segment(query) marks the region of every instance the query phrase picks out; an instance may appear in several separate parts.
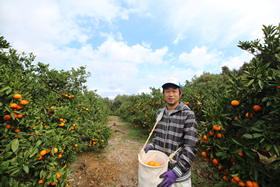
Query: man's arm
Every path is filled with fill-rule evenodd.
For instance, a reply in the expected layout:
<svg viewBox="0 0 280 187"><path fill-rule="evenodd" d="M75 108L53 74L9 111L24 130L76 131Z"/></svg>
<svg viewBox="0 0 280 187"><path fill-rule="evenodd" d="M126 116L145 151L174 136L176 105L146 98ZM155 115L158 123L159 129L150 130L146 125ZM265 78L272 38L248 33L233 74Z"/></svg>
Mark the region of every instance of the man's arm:
<svg viewBox="0 0 280 187"><path fill-rule="evenodd" d="M182 176L182 174L187 172L190 168L195 158L195 154L197 151L197 144L198 140L197 135L197 124L195 116L193 112L191 111L188 115L186 121L185 121L183 137L183 144L182 151L179 151L178 156L177 162L175 166L172 170L178 175L178 177Z"/></svg>

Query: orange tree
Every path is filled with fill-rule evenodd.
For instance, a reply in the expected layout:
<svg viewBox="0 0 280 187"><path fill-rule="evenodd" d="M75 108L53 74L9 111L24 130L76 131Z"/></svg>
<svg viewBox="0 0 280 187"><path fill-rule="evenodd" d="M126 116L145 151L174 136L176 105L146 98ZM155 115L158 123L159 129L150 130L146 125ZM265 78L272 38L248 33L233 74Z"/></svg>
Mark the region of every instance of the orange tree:
<svg viewBox="0 0 280 187"><path fill-rule="evenodd" d="M77 70L65 71L49 70L47 65L40 63L37 65L31 65L35 58L34 55L18 55L14 49L10 48L9 44L1 35L0 40L0 61L1 63L0 86L0 170L1 186L46 186L50 184L58 186L68 186L67 175L73 172L68 166L72 163L76 152L93 145L95 149L102 150L107 145L110 134L110 129L103 125L107 120L107 114L109 109L94 92L88 92L83 85L89 75L83 66Z"/></svg>
<svg viewBox="0 0 280 187"><path fill-rule="evenodd" d="M264 45L260 44L258 40L253 42L240 42L240 47L253 53L258 50L256 57L252 59L250 64L245 68L244 75L240 77L233 75L230 80L230 84L222 94L217 93L208 101L212 107L207 108L203 111L205 114L205 121L201 122L206 126L200 132L200 143L204 158L226 181L228 180L241 186L250 186L254 183L263 186L276 186L279 184L280 148L280 120L279 116L280 108L280 66L271 66L271 63L280 62L279 27L270 26L263 29L265 34ZM261 161L261 156L273 160L269 165Z"/></svg>

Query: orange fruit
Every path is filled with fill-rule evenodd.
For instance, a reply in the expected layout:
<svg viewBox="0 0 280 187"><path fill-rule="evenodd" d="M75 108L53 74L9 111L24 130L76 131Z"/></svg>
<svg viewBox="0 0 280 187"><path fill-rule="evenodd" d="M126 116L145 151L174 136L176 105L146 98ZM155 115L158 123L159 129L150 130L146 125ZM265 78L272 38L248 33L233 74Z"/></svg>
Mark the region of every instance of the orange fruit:
<svg viewBox="0 0 280 187"><path fill-rule="evenodd" d="M16 99L21 99L23 97L19 94L15 94L13 97Z"/></svg>
<svg viewBox="0 0 280 187"><path fill-rule="evenodd" d="M22 105L27 105L28 103L28 101L27 100L23 100L19 103Z"/></svg>
<svg viewBox="0 0 280 187"><path fill-rule="evenodd" d="M243 154L242 152L241 152L238 153L242 158Z"/></svg>
<svg viewBox="0 0 280 187"><path fill-rule="evenodd" d="M215 125L213 126L214 130L218 131L222 129L221 128L220 125L215 126L217 125Z"/></svg>
<svg viewBox="0 0 280 187"><path fill-rule="evenodd" d="M231 179L232 183L236 183L237 182L233 179L235 178L233 178Z"/></svg>
<svg viewBox="0 0 280 187"><path fill-rule="evenodd" d="M238 182L239 186L244 187L246 186L245 183L244 183L240 181Z"/></svg>
<svg viewBox="0 0 280 187"><path fill-rule="evenodd" d="M214 131L213 133L210 129L209 134L210 136L214 135Z"/></svg>
<svg viewBox="0 0 280 187"><path fill-rule="evenodd" d="M20 129L16 129L15 132L16 133L20 132Z"/></svg>
<svg viewBox="0 0 280 187"><path fill-rule="evenodd" d="M154 166L154 162L153 161L149 161L148 164L148 165L153 166Z"/></svg>
<svg viewBox="0 0 280 187"><path fill-rule="evenodd" d="M154 163L155 168L156 167L161 166L157 161L156 163Z"/></svg>
<svg viewBox="0 0 280 187"><path fill-rule="evenodd" d="M233 163L234 161L233 157L232 159L231 157L230 162Z"/></svg>
<svg viewBox="0 0 280 187"><path fill-rule="evenodd" d="M42 179L37 183L40 184L44 184L43 180Z"/></svg>
<svg viewBox="0 0 280 187"><path fill-rule="evenodd" d="M7 130L8 129L11 129L11 126L10 125L6 125Z"/></svg>
<svg viewBox="0 0 280 187"><path fill-rule="evenodd" d="M60 118L60 121L64 121L63 118Z"/></svg>
<svg viewBox="0 0 280 187"><path fill-rule="evenodd" d="M75 147L78 147L78 144L75 144Z"/></svg>
<svg viewBox="0 0 280 187"><path fill-rule="evenodd" d="M16 118L20 118L24 115L21 114L18 114L17 113Z"/></svg>
<svg viewBox="0 0 280 187"><path fill-rule="evenodd" d="M18 105L16 103L12 103L11 105L10 103L10 107L16 109Z"/></svg>
<svg viewBox="0 0 280 187"><path fill-rule="evenodd" d="M209 159L205 159L205 161L209 162L210 160Z"/></svg>
<svg viewBox="0 0 280 187"><path fill-rule="evenodd" d="M222 173L225 175L229 174L228 173L227 169L226 171L225 169Z"/></svg>
<svg viewBox="0 0 280 187"><path fill-rule="evenodd" d="M202 152L202 156L205 157L207 157L207 153L206 152Z"/></svg>
<svg viewBox="0 0 280 187"><path fill-rule="evenodd" d="M254 111L257 112L261 110L261 106L257 105L254 105L253 108Z"/></svg>
<svg viewBox="0 0 280 187"><path fill-rule="evenodd" d="M66 124L62 123L58 125L61 126L61 127L65 125Z"/></svg>
<svg viewBox="0 0 280 187"><path fill-rule="evenodd" d="M223 167L224 166L218 166L218 168L220 171Z"/></svg>
<svg viewBox="0 0 280 187"><path fill-rule="evenodd" d="M236 116L234 119L236 122L238 120Z"/></svg>
<svg viewBox="0 0 280 187"><path fill-rule="evenodd" d="M42 150L40 153L40 155L44 156L47 152L46 150Z"/></svg>
<svg viewBox="0 0 280 187"><path fill-rule="evenodd" d="M198 102L197 105L198 105L202 104Z"/></svg>
<svg viewBox="0 0 280 187"><path fill-rule="evenodd" d="M54 148L54 153L57 153L58 151L58 149L56 148Z"/></svg>
<svg viewBox="0 0 280 187"><path fill-rule="evenodd" d="M206 134L205 136L204 134L203 139L206 140L208 139Z"/></svg>
<svg viewBox="0 0 280 187"><path fill-rule="evenodd" d="M235 100L234 99L231 103L232 106L238 106L240 104L239 101Z"/></svg>
<svg viewBox="0 0 280 187"><path fill-rule="evenodd" d="M9 115L4 115L3 119L6 120L10 120L11 118L11 116Z"/></svg>
<svg viewBox="0 0 280 187"><path fill-rule="evenodd" d="M210 150L210 147L206 149L206 151Z"/></svg>
<svg viewBox="0 0 280 187"><path fill-rule="evenodd" d="M240 180L239 176L234 176L233 179L237 182L241 181Z"/></svg>
<svg viewBox="0 0 280 187"><path fill-rule="evenodd" d="M228 181L230 180L225 178L227 178L227 176L223 176L223 180Z"/></svg>
<svg viewBox="0 0 280 187"><path fill-rule="evenodd" d="M18 105L17 108L18 110L22 109L23 106Z"/></svg>
<svg viewBox="0 0 280 187"><path fill-rule="evenodd" d="M247 187L254 187L252 182L250 181L246 181L246 183Z"/></svg>
<svg viewBox="0 0 280 187"><path fill-rule="evenodd" d="M217 135L217 138L222 138L222 134L221 133L217 133L216 137Z"/></svg>
<svg viewBox="0 0 280 187"><path fill-rule="evenodd" d="M61 176L61 174L57 172L56 175L57 173L57 178L58 180Z"/></svg>
<svg viewBox="0 0 280 187"><path fill-rule="evenodd" d="M257 182L253 182L253 187L259 187L258 183Z"/></svg>
<svg viewBox="0 0 280 187"><path fill-rule="evenodd" d="M214 158L212 161L215 166L218 164L218 160Z"/></svg>
<svg viewBox="0 0 280 187"><path fill-rule="evenodd" d="M249 117L249 113L246 113L246 117L248 118ZM252 112L251 114L250 112L250 118L254 117L253 116Z"/></svg>

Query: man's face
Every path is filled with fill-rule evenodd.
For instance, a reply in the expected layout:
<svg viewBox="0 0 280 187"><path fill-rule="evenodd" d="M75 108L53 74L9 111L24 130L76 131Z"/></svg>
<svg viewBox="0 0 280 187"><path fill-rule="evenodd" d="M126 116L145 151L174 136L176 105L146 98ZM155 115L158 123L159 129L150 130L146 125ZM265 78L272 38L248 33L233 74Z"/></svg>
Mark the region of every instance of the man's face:
<svg viewBox="0 0 280 187"><path fill-rule="evenodd" d="M179 100L182 94L182 93L180 94L179 88L177 86L173 85L167 85L164 90L163 93L164 99L168 105L175 105L180 102L179 101Z"/></svg>

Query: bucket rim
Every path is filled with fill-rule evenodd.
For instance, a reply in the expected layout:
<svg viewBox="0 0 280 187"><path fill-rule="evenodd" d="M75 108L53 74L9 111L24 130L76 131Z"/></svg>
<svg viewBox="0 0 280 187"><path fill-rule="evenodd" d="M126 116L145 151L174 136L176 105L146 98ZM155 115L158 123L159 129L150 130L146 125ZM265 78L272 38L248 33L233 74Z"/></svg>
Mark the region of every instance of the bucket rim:
<svg viewBox="0 0 280 187"><path fill-rule="evenodd" d="M168 165L169 161L168 156L164 153L160 151L156 150L151 150L148 152L157 152L163 155L167 158L167 162L163 165L155 167L156 166L151 166L147 165L142 162L139 153L138 155L138 159L139 163L146 167L154 169L156 169L164 167L167 165Z"/></svg>

